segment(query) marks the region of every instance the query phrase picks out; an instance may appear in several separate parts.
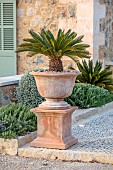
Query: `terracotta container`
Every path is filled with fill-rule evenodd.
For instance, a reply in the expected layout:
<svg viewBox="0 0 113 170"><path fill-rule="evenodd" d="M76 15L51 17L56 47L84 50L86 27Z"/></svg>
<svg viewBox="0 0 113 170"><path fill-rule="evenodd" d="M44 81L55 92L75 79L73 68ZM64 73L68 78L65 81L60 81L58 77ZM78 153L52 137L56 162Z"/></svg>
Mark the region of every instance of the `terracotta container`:
<svg viewBox="0 0 113 170"><path fill-rule="evenodd" d="M52 110L58 109L62 110L63 109L69 109L70 107L70 106L67 102L63 101L64 99L65 98L71 95L74 85L76 77L81 73L79 72L31 72L30 74L34 76L38 90L41 96L42 96L47 100L40 105L39 104L39 108L46 109L54 109Z"/></svg>
<svg viewBox="0 0 113 170"><path fill-rule="evenodd" d="M39 93L44 97L45 97L46 101L41 104L37 107L33 109L30 111L35 113L38 119L38 122L37 127L38 131L37 138L33 141L32 141L30 146L35 147L55 148L58 149L66 149L71 146L77 143L79 141L71 135L71 116L74 111L77 107L71 107L68 103L63 101L64 99L70 95L71 95L74 85L76 77L81 73L77 72L63 72L59 73L55 72L31 72L30 74L34 76L38 89Z"/></svg>

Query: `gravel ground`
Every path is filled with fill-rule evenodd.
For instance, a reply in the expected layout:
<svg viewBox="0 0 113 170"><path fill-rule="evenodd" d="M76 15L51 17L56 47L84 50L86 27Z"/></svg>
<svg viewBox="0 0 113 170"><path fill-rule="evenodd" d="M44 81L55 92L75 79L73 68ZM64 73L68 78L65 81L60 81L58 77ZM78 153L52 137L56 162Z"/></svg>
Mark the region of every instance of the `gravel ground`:
<svg viewBox="0 0 113 170"><path fill-rule="evenodd" d="M37 159L27 158L22 158L14 156L8 156L0 155L0 170L113 170L113 165L104 164L92 163L82 163L70 162L54 161L41 160Z"/></svg>
<svg viewBox="0 0 113 170"><path fill-rule="evenodd" d="M98 117L99 118L94 118L87 123L86 123L82 126L77 126L73 127L73 128L72 132L74 136L78 138L79 140L78 144L75 145L68 149L74 150L85 151L103 152L108 153L109 153L113 154L113 110L111 111L109 111L103 115Z"/></svg>

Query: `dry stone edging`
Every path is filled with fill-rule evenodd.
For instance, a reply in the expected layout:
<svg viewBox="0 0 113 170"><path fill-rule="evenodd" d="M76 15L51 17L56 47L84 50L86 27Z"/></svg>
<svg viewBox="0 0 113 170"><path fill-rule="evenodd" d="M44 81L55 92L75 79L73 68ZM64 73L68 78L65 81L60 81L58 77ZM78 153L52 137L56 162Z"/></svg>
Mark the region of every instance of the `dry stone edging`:
<svg viewBox="0 0 113 170"><path fill-rule="evenodd" d="M1 153L4 154L13 155L17 155L18 149L20 147L21 147L26 144L29 143L36 138L37 134L36 132L31 132L31 133L24 136L21 136L16 139L6 139L0 138L0 155Z"/></svg>
<svg viewBox="0 0 113 170"><path fill-rule="evenodd" d="M103 152L102 153L100 152L91 152L77 151L73 151L69 149L65 150L48 149L44 148L33 148L28 145L27 145L23 147L18 149L18 156L23 157L28 157L44 159L51 160L58 160L67 161L84 162L95 162L109 164L113 164L113 154L107 154Z"/></svg>

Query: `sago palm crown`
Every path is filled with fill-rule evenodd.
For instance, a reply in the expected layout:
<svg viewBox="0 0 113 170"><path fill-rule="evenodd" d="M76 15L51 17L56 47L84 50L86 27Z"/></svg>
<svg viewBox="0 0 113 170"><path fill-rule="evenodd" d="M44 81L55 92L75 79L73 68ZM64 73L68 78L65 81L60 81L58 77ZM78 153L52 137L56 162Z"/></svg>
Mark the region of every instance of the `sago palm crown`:
<svg viewBox="0 0 113 170"><path fill-rule="evenodd" d="M47 30L42 29L41 32L36 33L32 30L29 30L29 32L31 36L31 38L27 38L23 39L24 43L20 44L16 52L18 52L16 53L28 51L28 56L32 57L33 56L37 54L42 54L49 57L49 71L63 71L63 67L61 59L64 56L66 56L70 58L76 62L78 59L79 58L90 58L90 53L86 50L89 46L88 44L84 44L82 40L84 36L78 36L77 38L77 33L72 31L70 29L65 33L63 30L59 29L56 38L54 36L50 30L45 31Z"/></svg>

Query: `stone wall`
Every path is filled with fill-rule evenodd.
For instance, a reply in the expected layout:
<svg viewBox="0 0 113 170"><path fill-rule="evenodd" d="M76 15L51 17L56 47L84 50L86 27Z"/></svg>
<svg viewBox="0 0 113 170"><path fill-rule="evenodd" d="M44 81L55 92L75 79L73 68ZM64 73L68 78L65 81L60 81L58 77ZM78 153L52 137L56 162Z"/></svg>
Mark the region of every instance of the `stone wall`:
<svg viewBox="0 0 113 170"><path fill-rule="evenodd" d="M19 84L20 79L21 80L22 75L14 75L16 76L1 77L0 80L0 106L9 104L11 102L17 102L16 95L16 88Z"/></svg>
<svg viewBox="0 0 113 170"><path fill-rule="evenodd" d="M93 61L95 62L99 59L103 62L103 52L102 54L104 43L105 45L105 35L104 35L102 22L105 17L106 8L105 3L101 3L103 2L99 0L94 0L94 7L93 22ZM100 27L100 23L101 25L102 28L101 29ZM101 56L101 60L100 57L100 53L102 57Z"/></svg>
<svg viewBox="0 0 113 170"><path fill-rule="evenodd" d="M91 45L90 50L91 54L93 51L93 42L92 38L93 30L92 31L93 23L92 19L93 17L93 0L41 0L17 0L17 34L18 42L16 43L21 43L23 38L25 37L29 37L28 33L28 29L32 29L35 31L40 31L40 29L44 27L52 30L55 35L58 29L59 28L63 28L61 29L67 30L70 28L78 33L78 35L85 35L84 39L85 43L87 43ZM48 65L48 60L44 61L44 56L42 55L37 56L32 58L28 58L26 57L26 53L22 54L18 54L18 74L23 73L27 70L30 70L37 67L47 67ZM64 66L66 69L69 65L73 63L74 62L70 59L64 57Z"/></svg>
<svg viewBox="0 0 113 170"><path fill-rule="evenodd" d="M78 35L85 35L84 42L90 44L90 51L94 60L100 59L102 61L107 58L112 58L113 51L112 46L113 40L112 36L113 32L113 26L112 22L113 18L113 0L17 0L17 44L22 42L23 37L29 37L28 29L32 29L37 32L42 28L47 28L51 30L55 35L59 28L66 30L70 28L78 33ZM26 53L18 54L18 73L20 74L25 72L25 71L33 69L39 67L48 68L48 60L43 55L39 55L31 58L27 58ZM74 64L76 68L76 66L71 59L64 57L64 67L67 68L70 64Z"/></svg>
<svg viewBox="0 0 113 170"><path fill-rule="evenodd" d="M9 104L11 102L17 102L16 96L15 89L17 85L18 84L13 84L15 85L4 86L0 87L0 106Z"/></svg>
<svg viewBox="0 0 113 170"><path fill-rule="evenodd" d="M101 18L100 21L100 32L103 32L105 37L104 45L99 47L99 59L104 61L105 65L109 63L113 62L113 0L100 0L100 3L103 5L105 5L105 17Z"/></svg>

